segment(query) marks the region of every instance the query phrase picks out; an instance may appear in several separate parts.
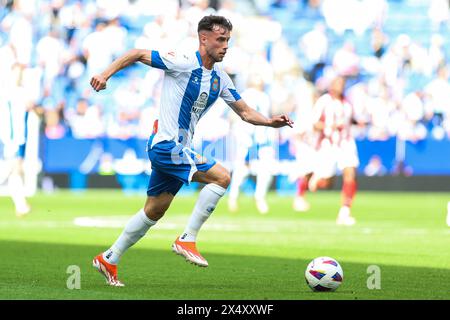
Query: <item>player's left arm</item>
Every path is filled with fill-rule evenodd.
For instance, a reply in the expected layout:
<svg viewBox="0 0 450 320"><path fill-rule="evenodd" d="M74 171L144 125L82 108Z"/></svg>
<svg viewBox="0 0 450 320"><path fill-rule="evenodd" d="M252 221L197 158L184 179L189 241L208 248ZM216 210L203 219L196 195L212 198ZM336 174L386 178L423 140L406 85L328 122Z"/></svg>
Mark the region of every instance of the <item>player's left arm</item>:
<svg viewBox="0 0 450 320"><path fill-rule="evenodd" d="M293 122L288 116L283 114L281 115L272 116L271 118L267 118L258 112L254 109L248 106L246 102L242 98L237 101L229 104L233 110L233 111L237 113L243 121L250 123L254 125L258 125L271 127L278 128L282 127L287 126L293 127Z"/></svg>

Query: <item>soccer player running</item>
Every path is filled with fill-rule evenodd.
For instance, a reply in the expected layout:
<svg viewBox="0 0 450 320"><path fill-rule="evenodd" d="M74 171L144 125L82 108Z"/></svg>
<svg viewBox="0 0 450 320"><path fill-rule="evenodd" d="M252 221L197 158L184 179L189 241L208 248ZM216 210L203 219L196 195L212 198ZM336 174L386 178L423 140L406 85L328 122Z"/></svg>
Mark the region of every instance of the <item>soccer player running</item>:
<svg viewBox="0 0 450 320"><path fill-rule="evenodd" d="M351 206L357 189L356 172L359 162L356 144L352 134L351 129L353 118L353 110L351 105L345 101L344 96L345 82L345 78L338 76L332 80L329 88L329 92L321 96L317 101L313 109L313 120L314 128L319 134L317 152L315 156L316 165L312 175L308 175L304 178L303 183L307 183L309 190L313 192L319 189L327 188L331 186L337 169L341 170L343 179L342 192L342 204L336 222L339 225L353 225L355 220L351 213Z"/></svg>
<svg viewBox="0 0 450 320"><path fill-rule="evenodd" d="M154 133L148 141L147 152L152 165L152 171L147 192L147 198L143 208L129 220L120 236L110 248L93 259L93 265L105 276L108 283L113 286L124 286L118 279L117 267L120 257L162 218L177 193L183 185L193 181L205 184L200 193L184 232L173 243L172 250L195 265L207 267L208 263L196 249L197 234L204 223L211 215L230 183L230 173L213 159L203 157L189 148L196 124L201 117L205 115L219 96L245 121L252 124L277 128L288 126L292 127L293 123L287 115L280 115L267 118L248 106L236 90L229 76L215 63L222 61L227 51L232 27L230 21L223 17L210 15L202 18L198 24L199 50L188 54L177 52L162 52L146 50L132 49L117 59L104 71L91 79L91 86L97 91L105 89L108 79L118 71L136 62L140 62L165 71L159 120L154 127Z"/></svg>

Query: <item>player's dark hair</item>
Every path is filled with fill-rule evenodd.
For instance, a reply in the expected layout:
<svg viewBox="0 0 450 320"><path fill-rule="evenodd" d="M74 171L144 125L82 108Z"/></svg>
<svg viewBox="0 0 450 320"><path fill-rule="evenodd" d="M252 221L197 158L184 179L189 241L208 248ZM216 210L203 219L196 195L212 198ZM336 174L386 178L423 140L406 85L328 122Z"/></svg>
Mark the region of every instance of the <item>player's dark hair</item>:
<svg viewBox="0 0 450 320"><path fill-rule="evenodd" d="M232 24L229 20L222 16L209 15L204 17L199 21L198 26L198 32L205 30L206 31L212 31L214 26L217 25L221 26L231 32L233 27Z"/></svg>

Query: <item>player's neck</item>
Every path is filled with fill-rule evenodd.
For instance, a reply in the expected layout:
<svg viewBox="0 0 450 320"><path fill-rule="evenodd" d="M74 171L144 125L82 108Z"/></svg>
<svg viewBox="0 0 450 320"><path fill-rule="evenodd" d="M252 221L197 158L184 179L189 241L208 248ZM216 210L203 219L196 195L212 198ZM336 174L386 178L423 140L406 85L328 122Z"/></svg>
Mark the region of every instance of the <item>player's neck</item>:
<svg viewBox="0 0 450 320"><path fill-rule="evenodd" d="M214 61L207 53L202 46L201 48L200 46L199 51L202 62L203 67L204 67L209 70L212 70L215 62Z"/></svg>

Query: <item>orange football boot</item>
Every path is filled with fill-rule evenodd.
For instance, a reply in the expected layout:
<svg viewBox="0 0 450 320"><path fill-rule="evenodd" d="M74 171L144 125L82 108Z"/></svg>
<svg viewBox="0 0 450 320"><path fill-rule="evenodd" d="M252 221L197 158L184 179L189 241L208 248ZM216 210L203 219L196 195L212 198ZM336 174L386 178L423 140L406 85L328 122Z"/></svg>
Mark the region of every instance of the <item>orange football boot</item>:
<svg viewBox="0 0 450 320"><path fill-rule="evenodd" d="M185 259L193 264L197 265L201 267L206 267L208 266L208 262L201 255L198 251L196 247L196 243L194 242L184 242L180 241L178 237L172 245L172 249L175 253L184 257L185 257Z"/></svg>
<svg viewBox="0 0 450 320"><path fill-rule="evenodd" d="M101 253L93 259L93 265L106 279L106 281L109 285L113 286L122 287L125 285L119 281L117 275L118 274L117 269L117 265L114 265L109 263L105 261Z"/></svg>

